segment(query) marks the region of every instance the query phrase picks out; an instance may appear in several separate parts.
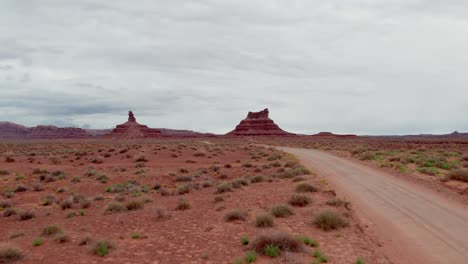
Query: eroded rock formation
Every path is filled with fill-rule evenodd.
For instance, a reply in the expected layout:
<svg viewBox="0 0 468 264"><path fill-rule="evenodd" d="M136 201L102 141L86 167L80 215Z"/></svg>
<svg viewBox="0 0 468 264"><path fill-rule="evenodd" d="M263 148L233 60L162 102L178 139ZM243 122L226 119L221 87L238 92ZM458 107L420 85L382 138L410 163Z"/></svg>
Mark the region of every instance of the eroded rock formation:
<svg viewBox="0 0 468 264"><path fill-rule="evenodd" d="M161 136L161 131L157 129L149 128L148 126L144 125L138 123L132 111L129 111L128 116L128 121L122 124L116 126L112 131L112 132L107 135L107 137L116 138L126 138L130 139L141 138L152 138Z"/></svg>
<svg viewBox="0 0 468 264"><path fill-rule="evenodd" d="M293 134L282 130L279 126L275 124L273 120L269 118L269 112L268 108L258 112L249 112L246 118L239 123L233 131L227 133L227 135L246 136L271 136L273 135L278 136L295 135Z"/></svg>

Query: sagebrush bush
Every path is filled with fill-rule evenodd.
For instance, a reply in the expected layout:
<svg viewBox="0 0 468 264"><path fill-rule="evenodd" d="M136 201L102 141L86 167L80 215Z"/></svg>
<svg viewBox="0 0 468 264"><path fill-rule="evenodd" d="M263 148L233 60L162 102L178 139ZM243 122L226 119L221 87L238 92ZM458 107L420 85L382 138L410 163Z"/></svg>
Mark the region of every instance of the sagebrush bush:
<svg viewBox="0 0 468 264"><path fill-rule="evenodd" d="M313 222L317 227L325 231L333 230L344 227L348 226L348 222L338 213L333 211L327 210L320 212L315 218Z"/></svg>
<svg viewBox="0 0 468 264"><path fill-rule="evenodd" d="M182 200L179 200L176 206L176 210L187 210L191 208L191 204L186 200L184 199L180 199Z"/></svg>
<svg viewBox="0 0 468 264"><path fill-rule="evenodd" d="M255 221L255 226L258 227L262 228L273 227L274 225L274 220L272 216L270 214L266 213L262 213L258 215L257 214Z"/></svg>
<svg viewBox="0 0 468 264"><path fill-rule="evenodd" d="M274 205L270 210L271 214L276 217L281 218L287 217L294 214L293 209L287 205L281 204L277 205Z"/></svg>
<svg viewBox="0 0 468 264"><path fill-rule="evenodd" d="M295 189L297 193L298 192L315 192L317 191L317 187L316 189L313 185L306 183L301 183L297 185Z"/></svg>
<svg viewBox="0 0 468 264"><path fill-rule="evenodd" d="M144 205L145 204L141 201L140 201L132 200L134 201L130 201L125 204L125 208L129 211L137 210L142 209L143 209Z"/></svg>
<svg viewBox="0 0 468 264"><path fill-rule="evenodd" d="M120 203L114 202L112 202L108 204L105 210L105 214L108 214L119 213L127 211L127 208L123 205Z"/></svg>
<svg viewBox="0 0 468 264"><path fill-rule="evenodd" d="M3 243L1 244L0 245L0 263L12 263L20 260L24 258L24 255L21 250L16 247L9 244Z"/></svg>
<svg viewBox="0 0 468 264"><path fill-rule="evenodd" d="M247 213L241 210L237 209L229 212L224 216L224 220L229 222L239 220L241 221L245 221L246 217L247 217Z"/></svg>
<svg viewBox="0 0 468 264"><path fill-rule="evenodd" d="M457 180L465 182L468 182L468 169L456 169L458 170L451 171L447 176L448 179L453 180Z"/></svg>
<svg viewBox="0 0 468 264"><path fill-rule="evenodd" d="M257 252L261 254L266 254L265 249L268 245L272 245L277 247L281 251L298 252L302 251L303 247L301 242L290 234L280 231L273 231L271 232L265 233L258 236L252 241L252 248Z"/></svg>
<svg viewBox="0 0 468 264"><path fill-rule="evenodd" d="M23 220L22 221L31 219L36 217L36 215L34 211L30 210L25 210L27 211L23 211L19 213L19 220Z"/></svg>
<svg viewBox="0 0 468 264"><path fill-rule="evenodd" d="M58 234L63 232L61 228L60 227L55 225L45 227L42 231L42 236L50 236Z"/></svg>
<svg viewBox="0 0 468 264"><path fill-rule="evenodd" d="M311 204L311 200L308 196L297 194L295 194L291 196L288 202L289 204L293 206L302 207L307 206L310 202Z"/></svg>

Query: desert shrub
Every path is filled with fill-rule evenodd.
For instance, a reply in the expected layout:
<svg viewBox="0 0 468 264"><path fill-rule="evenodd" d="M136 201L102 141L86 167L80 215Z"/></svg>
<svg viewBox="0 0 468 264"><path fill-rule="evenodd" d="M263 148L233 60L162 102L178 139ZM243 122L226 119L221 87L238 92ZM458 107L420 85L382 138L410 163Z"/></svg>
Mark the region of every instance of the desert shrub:
<svg viewBox="0 0 468 264"><path fill-rule="evenodd" d="M265 246L264 251L265 255L266 255L273 258L278 257L280 253L280 249L276 245L270 244Z"/></svg>
<svg viewBox="0 0 468 264"><path fill-rule="evenodd" d="M270 210L270 213L275 217L282 218L287 217L294 214L293 209L287 205L281 204L273 206Z"/></svg>
<svg viewBox="0 0 468 264"><path fill-rule="evenodd" d="M232 183L228 182L224 182L216 186L215 194L216 193L220 193L231 192L233 187L232 188Z"/></svg>
<svg viewBox="0 0 468 264"><path fill-rule="evenodd" d="M5 198L13 198L15 195L15 193L11 191L8 191L8 190L4 192L3 195Z"/></svg>
<svg viewBox="0 0 468 264"><path fill-rule="evenodd" d="M321 251L317 250L313 253L313 254L316 259L315 263L319 263L328 262L328 257L325 256Z"/></svg>
<svg viewBox="0 0 468 264"><path fill-rule="evenodd" d="M70 199L66 199L62 201L61 201L59 205L62 210L71 209L73 205L73 201Z"/></svg>
<svg viewBox="0 0 468 264"><path fill-rule="evenodd" d="M43 191L44 190L44 186L43 188L42 184L38 183L34 183L32 186L34 191L39 192L39 191Z"/></svg>
<svg viewBox="0 0 468 264"><path fill-rule="evenodd" d="M24 221L24 220L28 220L36 217L36 215L34 211L30 210L25 210L27 211L23 211L19 213L19 220Z"/></svg>
<svg viewBox="0 0 468 264"><path fill-rule="evenodd" d="M175 191L175 192L177 195L181 195L189 193L192 188L192 185L190 184L183 184L185 185L178 186Z"/></svg>
<svg viewBox="0 0 468 264"><path fill-rule="evenodd" d="M60 227L55 225L45 227L42 231L42 233L41 235L46 237L58 234L63 232L61 228Z"/></svg>
<svg viewBox="0 0 468 264"><path fill-rule="evenodd" d="M145 156L140 154L140 156L139 154L136 158L135 156L135 162L146 162L148 161Z"/></svg>
<svg viewBox="0 0 468 264"><path fill-rule="evenodd" d="M127 208L123 205L120 203L114 202L112 202L108 204L105 210L105 214L108 214L119 213L127 211Z"/></svg>
<svg viewBox="0 0 468 264"><path fill-rule="evenodd" d="M334 230L340 228L345 227L349 224L348 223L341 215L336 212L328 210L325 210L318 214L315 218L313 222L317 227L325 231Z"/></svg>
<svg viewBox="0 0 468 264"><path fill-rule="evenodd" d="M91 203L92 202L88 199L85 199L81 201L80 204L80 208L85 209L90 207Z"/></svg>
<svg viewBox="0 0 468 264"><path fill-rule="evenodd" d="M41 246L43 243L43 239L41 238L37 238L33 240L33 246L38 247L36 246Z"/></svg>
<svg viewBox="0 0 468 264"><path fill-rule="evenodd" d="M64 243L69 241L70 239L70 237L66 234L62 233L58 233L60 234L55 235L54 240L55 242L60 243Z"/></svg>
<svg viewBox="0 0 468 264"><path fill-rule="evenodd" d="M280 231L274 231L272 232L264 233L255 238L252 242L252 248L257 252L261 254L266 254L265 249L268 245L275 246L281 251L298 252L302 250L302 243L291 235L287 233Z"/></svg>
<svg viewBox="0 0 468 264"><path fill-rule="evenodd" d="M255 262L257 258L256 252L252 251L247 251L244 256L244 258L245 262L249 264Z"/></svg>
<svg viewBox="0 0 468 264"><path fill-rule="evenodd" d="M447 175L447 179L453 180L457 180L465 182L468 182L468 169L458 169L453 171L452 171Z"/></svg>
<svg viewBox="0 0 468 264"><path fill-rule="evenodd" d="M250 183L259 183L264 181L264 177L260 175L254 175L256 176L252 176L250 179Z"/></svg>
<svg viewBox="0 0 468 264"><path fill-rule="evenodd" d="M0 209L10 208L12 205L10 201L6 200L2 200L1 202L0 200Z"/></svg>
<svg viewBox="0 0 468 264"><path fill-rule="evenodd" d="M186 200L184 199L180 199L177 204L176 206L176 210L187 210L191 208L191 204Z"/></svg>
<svg viewBox="0 0 468 264"><path fill-rule="evenodd" d="M311 204L311 200L308 196L297 194L295 194L291 196L288 202L289 204L293 206L302 207L307 206L310 202Z"/></svg>
<svg viewBox="0 0 468 264"><path fill-rule="evenodd" d="M300 240L306 245L313 247L318 247L319 245L319 243L318 242L314 240L309 237L305 236L299 236L298 239Z"/></svg>
<svg viewBox="0 0 468 264"><path fill-rule="evenodd" d="M12 263L20 260L24 258L24 255L21 250L20 250L16 247L9 244L3 243L1 244L0 245L0 263Z"/></svg>
<svg viewBox="0 0 468 264"><path fill-rule="evenodd" d="M365 264L364 260L360 257L356 260L355 264Z"/></svg>
<svg viewBox="0 0 468 264"><path fill-rule="evenodd" d="M214 200L214 203L218 203L224 201L224 197L219 195L218 195L216 196L215 196L213 200Z"/></svg>
<svg viewBox="0 0 468 264"><path fill-rule="evenodd" d="M185 182L192 181L192 177L191 176L181 175L182 176L177 176L175 180L179 182Z"/></svg>
<svg viewBox="0 0 468 264"><path fill-rule="evenodd" d="M12 157L8 156L6 157L5 158L5 162L10 163L15 162L15 159Z"/></svg>
<svg viewBox="0 0 468 264"><path fill-rule="evenodd" d="M103 257L108 254L109 250L113 248L114 248L113 244L111 241L107 240L98 240L96 243L95 242L91 248L91 251L95 254L99 256Z"/></svg>
<svg viewBox="0 0 468 264"><path fill-rule="evenodd" d="M5 217L9 217L17 214L17 211L15 209L11 208L5 208L7 209L3 209L3 213L2 216Z"/></svg>
<svg viewBox="0 0 468 264"><path fill-rule="evenodd" d="M362 160L375 160L376 158L375 154L374 154L370 152L366 152L364 153L360 156L361 161Z"/></svg>
<svg viewBox="0 0 468 264"><path fill-rule="evenodd" d="M0 169L0 175L5 176L10 174L10 172L8 170Z"/></svg>
<svg viewBox="0 0 468 264"><path fill-rule="evenodd" d="M247 236L242 236L240 240L242 245L248 245L250 241L249 237Z"/></svg>
<svg viewBox="0 0 468 264"><path fill-rule="evenodd" d="M94 157L90 159L90 162L93 163L98 164L102 164L104 161L104 159L100 157Z"/></svg>
<svg viewBox="0 0 468 264"><path fill-rule="evenodd" d="M223 166L226 168L232 168L232 165L228 163Z"/></svg>
<svg viewBox="0 0 468 264"><path fill-rule="evenodd" d="M347 207L350 205L350 202L339 198L334 198L327 201L326 202L327 205L338 207L344 206Z"/></svg>
<svg viewBox="0 0 468 264"><path fill-rule="evenodd" d="M432 167L421 167L417 169L418 172L429 175L433 176L438 174L439 172L436 168Z"/></svg>
<svg viewBox="0 0 468 264"><path fill-rule="evenodd" d="M42 200L41 205L46 206L52 205L55 201L55 197L51 195L48 195Z"/></svg>
<svg viewBox="0 0 468 264"><path fill-rule="evenodd" d="M132 201L130 201L125 204L125 208L129 211L140 210L138 209L143 209L144 203L142 201L138 201L134 200Z"/></svg>
<svg viewBox="0 0 468 264"><path fill-rule="evenodd" d="M272 227L274 226L274 222L273 218L270 214L266 213L262 213L262 214L257 215L255 221L255 226L261 228Z"/></svg>
<svg viewBox="0 0 468 264"><path fill-rule="evenodd" d="M21 184L17 186L16 187L14 190L14 192L24 192L28 190L28 188L24 185Z"/></svg>
<svg viewBox="0 0 468 264"><path fill-rule="evenodd" d="M245 220L247 216L247 213L241 210L234 210L229 212L224 216L224 220L230 222L238 220L242 221L246 221Z"/></svg>
<svg viewBox="0 0 468 264"><path fill-rule="evenodd" d="M306 183L301 183L297 185L295 189L296 192L315 192L318 190L313 185Z"/></svg>
<svg viewBox="0 0 468 264"><path fill-rule="evenodd" d="M205 188L211 187L213 185L211 181L205 181L203 182L202 183L202 187Z"/></svg>
<svg viewBox="0 0 468 264"><path fill-rule="evenodd" d="M170 214L163 208L157 207L153 209L155 217L157 220L161 220L170 218Z"/></svg>
<svg viewBox="0 0 468 264"><path fill-rule="evenodd" d="M201 152L197 152L193 154L193 156L198 157L204 157L207 155L205 153Z"/></svg>

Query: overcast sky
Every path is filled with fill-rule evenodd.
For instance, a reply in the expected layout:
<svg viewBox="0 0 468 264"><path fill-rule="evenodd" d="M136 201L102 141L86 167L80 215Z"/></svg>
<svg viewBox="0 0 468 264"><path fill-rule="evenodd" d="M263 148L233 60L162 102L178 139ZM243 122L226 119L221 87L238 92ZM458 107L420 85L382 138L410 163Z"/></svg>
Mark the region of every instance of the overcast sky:
<svg viewBox="0 0 468 264"><path fill-rule="evenodd" d="M0 0L0 121L11 121L30 126L40 124L87 126L94 128L110 128L127 120L127 110L133 110L139 122L154 127L181 128L222 133L232 130L248 112L269 108L271 117L285 130L302 133L315 133L321 131L368 134L446 133L456 130L468 132L468 2L464 0L320 0L199 0L195 1L167 0L130 1L126 0Z"/></svg>

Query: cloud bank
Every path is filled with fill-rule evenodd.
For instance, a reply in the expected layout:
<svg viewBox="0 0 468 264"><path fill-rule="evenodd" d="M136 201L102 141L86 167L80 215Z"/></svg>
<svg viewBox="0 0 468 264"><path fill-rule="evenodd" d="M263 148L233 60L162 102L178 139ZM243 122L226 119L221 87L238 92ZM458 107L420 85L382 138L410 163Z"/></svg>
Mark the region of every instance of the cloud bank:
<svg viewBox="0 0 468 264"><path fill-rule="evenodd" d="M128 110L133 110L139 121L152 127L180 128L223 133L230 131L247 113L268 107L274 120L285 130L302 133L315 133L321 131L368 134L446 133L455 130L468 131L466 116L468 109L468 2L459 0L444 1L420 0L360 0L336 1L294 0L290 1L268 0L133 1L82 0L78 1L44 0L3 0L0 4L0 119L28 125L45 124L89 126L96 128L110 128L124 121Z"/></svg>

